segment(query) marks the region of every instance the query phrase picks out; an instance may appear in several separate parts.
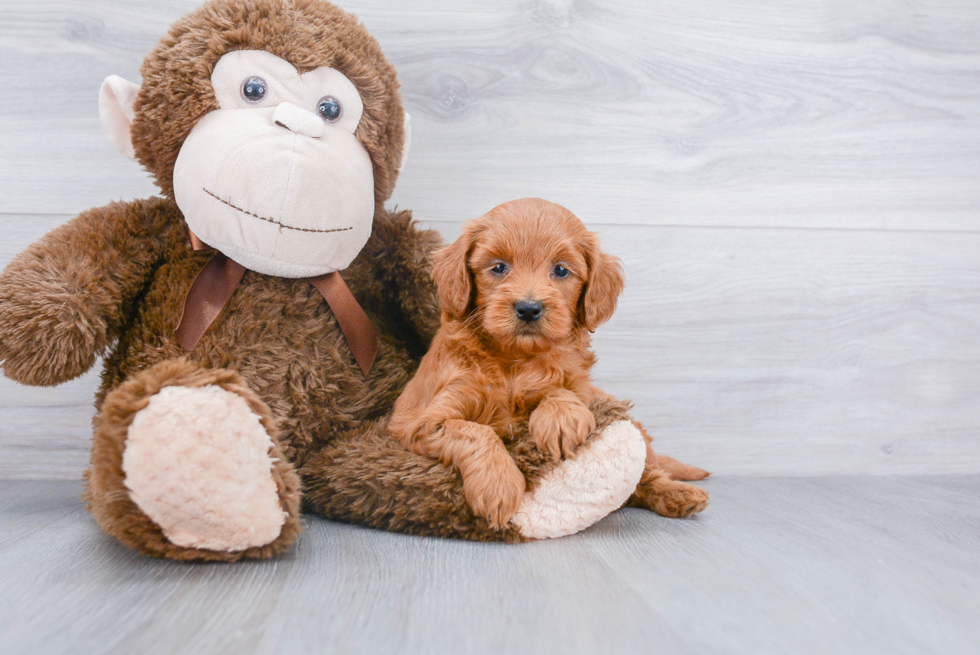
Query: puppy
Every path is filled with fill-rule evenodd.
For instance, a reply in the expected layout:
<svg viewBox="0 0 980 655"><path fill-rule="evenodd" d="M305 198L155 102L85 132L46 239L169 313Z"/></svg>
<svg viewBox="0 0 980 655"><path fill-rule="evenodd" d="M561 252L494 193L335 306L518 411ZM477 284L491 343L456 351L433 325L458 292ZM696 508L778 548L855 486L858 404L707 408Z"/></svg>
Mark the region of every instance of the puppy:
<svg viewBox="0 0 980 655"><path fill-rule="evenodd" d="M594 387L589 376L596 359L590 348L590 333L612 316L625 282L619 260L599 250L598 237L562 206L537 199L524 199L502 204L486 215L466 224L459 239L439 253L433 272L442 305L442 325L418 371L396 403L388 428L408 449L456 467L461 472L465 497L475 513L486 518L493 527L503 527L520 507L527 483L498 435L516 422L528 419L528 430L538 448L557 459L572 457L595 429L595 420L587 405L601 392ZM685 479L699 479L708 473L665 458L662 469L648 445L646 469L637 491L627 504L649 508L667 516L680 516L702 510L708 499L702 489L670 480L670 468Z"/></svg>

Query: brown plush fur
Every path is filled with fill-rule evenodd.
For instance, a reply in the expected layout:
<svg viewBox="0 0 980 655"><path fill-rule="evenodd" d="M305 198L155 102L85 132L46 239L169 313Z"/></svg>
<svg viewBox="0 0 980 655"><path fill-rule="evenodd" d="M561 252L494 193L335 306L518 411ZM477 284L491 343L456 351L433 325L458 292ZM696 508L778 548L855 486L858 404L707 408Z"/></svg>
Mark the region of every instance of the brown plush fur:
<svg viewBox="0 0 980 655"><path fill-rule="evenodd" d="M417 230L408 212L388 212L380 205L391 193L401 152L403 117L395 74L371 36L354 19L327 3L310 0L224 0L210 3L178 22L145 61L132 132L137 157L157 179L165 197L92 208L50 233L12 261L0 276L0 365L6 375L25 384L54 385L79 376L101 355L106 359L96 403L99 410L86 494L90 509L106 532L146 554L181 559L229 559L270 556L288 546L300 529L295 510L301 496L291 468L302 475L306 509L337 519L419 534L489 540L518 540L513 530L493 531L466 508L458 473L405 450L384 432L385 419L439 326L439 303L431 277L431 255L442 243L437 233ZM309 282L247 273L230 301L192 353L183 351L173 337L186 292L211 253L192 251L182 215L172 197L172 167L181 144L195 122L216 106L208 79L213 65L225 51L241 48L264 48L305 70L326 64L338 68L356 84L366 104L357 136L373 160L378 206L370 240L343 276L381 334L380 352L368 377L359 370L329 307ZM168 384L217 384L243 396L269 429L284 461L275 471L282 501L290 517L282 536L268 546L237 553L216 553L172 546L124 492L120 461L130 420L153 392ZM531 482L547 465L539 454L515 441L516 457ZM617 408L598 408L597 425L608 422L602 412L623 413Z"/></svg>
<svg viewBox="0 0 980 655"><path fill-rule="evenodd" d="M596 427L589 405L604 394L593 386L589 372L595 361L589 333L611 318L625 283L619 260L599 250L598 239L566 208L538 199L524 199L506 203L464 226L461 237L438 255L434 273L442 305L442 325L415 376L396 403L389 429L409 449L460 469L464 493L472 509L495 527L504 526L519 508L526 488L524 478L499 438L525 422L535 445L554 460L572 457ZM704 508L707 496L701 489L671 481L648 446L647 466L633 503L667 516L683 516ZM520 320L517 310L520 302L539 302L541 312L534 321Z"/></svg>
<svg viewBox="0 0 980 655"><path fill-rule="evenodd" d="M271 556L289 546L300 530L296 512L301 497L294 471L302 478L304 508L330 518L409 533L480 540L520 540L512 529L494 530L466 506L458 472L404 449L385 432L386 417L439 326L439 301L430 275L432 254L442 243L437 233L416 229L409 212L386 212L381 203L391 195L401 154L403 116L395 74L373 39L357 21L331 5L314 0L215 0L178 22L145 61L132 132L137 158L155 177L165 197L109 205L84 212L28 248L0 274L0 366L8 377L29 385L55 385L81 375L101 355L105 360L86 496L89 508L105 531L144 554L181 559L233 559ZM382 336L377 359L368 377L360 371L329 307L311 283L247 272L232 298L192 352L184 352L173 337L189 287L212 253L192 251L183 217L173 199L172 168L182 142L198 119L216 106L209 79L213 65L225 51L264 48L305 70L329 64L353 80L366 104L357 136L373 160L377 209L369 242L342 276ZM283 534L270 545L231 554L174 547L128 497L123 484L120 461L130 420L156 390L172 385L216 384L243 397L272 435L280 499L289 516ZM555 463L524 437L521 427L506 446L531 487ZM592 404L597 430L626 414L623 405L605 400Z"/></svg>
<svg viewBox="0 0 980 655"><path fill-rule="evenodd" d="M487 519L475 514L464 497L458 472L430 458L407 451L387 430L386 420L379 420L368 426L366 430L341 436L307 460L309 470L330 470L331 477L318 478L316 484L304 489L304 508L332 518L410 534L448 536L476 541L504 541L512 543L526 540L510 525L494 530ZM527 423L521 423L502 435L504 447L528 482L527 489L533 492L544 473L555 465L551 455L537 448L527 432ZM629 418L629 405L608 397L596 398L590 407L597 422L593 435L601 433L611 423ZM590 440L582 448L590 448Z"/></svg>

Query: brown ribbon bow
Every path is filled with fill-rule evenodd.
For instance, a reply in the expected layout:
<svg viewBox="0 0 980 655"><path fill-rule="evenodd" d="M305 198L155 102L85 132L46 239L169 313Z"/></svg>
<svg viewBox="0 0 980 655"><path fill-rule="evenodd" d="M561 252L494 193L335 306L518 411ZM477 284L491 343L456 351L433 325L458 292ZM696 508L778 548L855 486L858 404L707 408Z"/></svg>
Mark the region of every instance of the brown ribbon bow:
<svg viewBox="0 0 980 655"><path fill-rule="evenodd" d="M206 331L229 301L248 269L217 251L196 277L185 298L183 311L174 334L179 344L188 351L192 351ZM325 299L334 314L357 363L366 376L369 372L377 354L379 342L378 333L367 315L357 302L338 271L307 279ZM191 242L196 251L207 247L191 231Z"/></svg>

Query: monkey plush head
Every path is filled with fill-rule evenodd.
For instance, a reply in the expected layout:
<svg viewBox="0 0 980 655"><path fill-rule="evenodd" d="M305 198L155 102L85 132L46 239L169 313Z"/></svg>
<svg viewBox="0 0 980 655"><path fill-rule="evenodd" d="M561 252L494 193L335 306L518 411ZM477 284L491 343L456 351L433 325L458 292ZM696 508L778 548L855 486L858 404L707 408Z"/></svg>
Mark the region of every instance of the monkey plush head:
<svg viewBox="0 0 980 655"><path fill-rule="evenodd" d="M311 277L347 268L370 236L374 209L390 197L409 144L408 117L401 105L396 74L373 37L353 16L322 0L214 0L177 22L142 63L142 86L113 76L105 80L100 96L100 115L103 128L116 148L140 162L153 175L162 192L177 203L193 235L253 271L284 277Z"/></svg>

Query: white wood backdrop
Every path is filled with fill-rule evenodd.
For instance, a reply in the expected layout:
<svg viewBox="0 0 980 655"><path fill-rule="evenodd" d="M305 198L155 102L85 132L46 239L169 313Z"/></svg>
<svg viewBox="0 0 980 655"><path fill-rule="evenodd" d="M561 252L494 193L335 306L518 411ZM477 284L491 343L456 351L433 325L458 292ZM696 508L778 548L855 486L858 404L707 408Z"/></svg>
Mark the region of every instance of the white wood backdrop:
<svg viewBox="0 0 980 655"><path fill-rule="evenodd" d="M605 246L625 260L629 286L616 318L596 334L601 386L637 402L636 415L654 431L660 449L726 475L980 473L980 3L975 0L745 0L502 1L496 2L351 0L342 5L361 16L399 69L414 128L413 150L393 201L453 239L461 223L508 199L536 195L564 204L602 233ZM115 152L100 133L97 116L98 84L110 73L137 80L139 63L170 23L198 3L139 0L1 0L0 22L0 265L60 222L91 206L156 193L147 176ZM96 373L55 389L29 389L0 378L0 478L78 478L86 464Z"/></svg>

